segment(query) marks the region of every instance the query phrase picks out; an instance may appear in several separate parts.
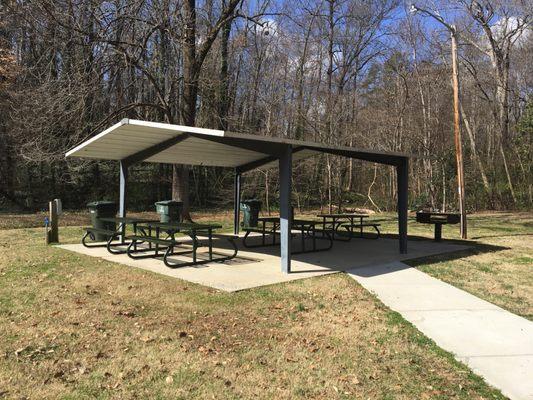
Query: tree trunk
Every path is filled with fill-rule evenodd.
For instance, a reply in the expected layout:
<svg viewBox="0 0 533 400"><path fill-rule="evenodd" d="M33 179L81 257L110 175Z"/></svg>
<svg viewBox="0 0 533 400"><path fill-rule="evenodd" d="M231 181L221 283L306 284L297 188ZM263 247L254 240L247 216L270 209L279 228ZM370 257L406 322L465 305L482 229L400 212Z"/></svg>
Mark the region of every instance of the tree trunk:
<svg viewBox="0 0 533 400"><path fill-rule="evenodd" d="M222 130L228 130L228 123L227 119L229 107L229 90L228 61L228 48L232 22L228 20L224 25L222 29L221 40L221 50L220 57L221 55L220 76L219 99L219 110L218 108L219 118L218 127Z"/></svg>
<svg viewBox="0 0 533 400"><path fill-rule="evenodd" d="M500 149L503 161L504 168L509 187L510 191L514 204L516 204L517 200L512 182L510 173L503 145L503 143L500 147Z"/></svg>
<svg viewBox="0 0 533 400"><path fill-rule="evenodd" d="M497 71L496 76L497 80L496 97L496 104L501 137L500 139L505 147L507 146L509 139L509 111L508 107L509 91L509 61L508 56L503 59L499 60L494 67Z"/></svg>
<svg viewBox="0 0 533 400"><path fill-rule="evenodd" d="M182 216L183 220L191 220L190 213L189 188L189 166L184 165L180 165L174 164L172 172L172 199L183 202L182 209Z"/></svg>
<svg viewBox="0 0 533 400"><path fill-rule="evenodd" d="M475 140L474 134L470 126L469 120L467 118L462 104L460 104L460 108L462 119L466 129L469 139L471 147L472 155L479 168L482 179L483 185L491 203L492 203L492 193L488 179L482 162L477 150L477 146Z"/></svg>
<svg viewBox="0 0 533 400"><path fill-rule="evenodd" d="M332 172L331 159L328 153L326 156L327 176L327 187L328 203L328 207L329 213L333 213L332 192Z"/></svg>
<svg viewBox="0 0 533 400"><path fill-rule="evenodd" d="M184 31L183 46L183 89L180 113L181 122L185 125L190 126L195 126L197 94L198 92L198 69L196 63L196 7L195 0L185 0L183 4ZM172 198L183 203L182 210L182 220L191 221L190 211L189 192L189 166L183 165L173 165Z"/></svg>

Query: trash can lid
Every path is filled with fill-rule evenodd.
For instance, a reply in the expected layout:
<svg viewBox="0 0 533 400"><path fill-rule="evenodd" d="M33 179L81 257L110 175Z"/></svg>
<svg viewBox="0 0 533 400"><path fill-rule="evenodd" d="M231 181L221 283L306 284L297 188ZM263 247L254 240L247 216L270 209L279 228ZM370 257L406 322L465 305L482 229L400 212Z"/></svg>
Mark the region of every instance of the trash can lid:
<svg viewBox="0 0 533 400"><path fill-rule="evenodd" d="M166 200L162 201L158 201L154 204L157 205L181 205L182 203L181 201L171 200Z"/></svg>
<svg viewBox="0 0 533 400"><path fill-rule="evenodd" d="M243 200L240 202L246 204L251 203L261 203L261 201L257 199L245 199L247 200Z"/></svg>
<svg viewBox="0 0 533 400"><path fill-rule="evenodd" d="M109 206L114 206L118 205L114 202L112 201L108 201L102 200L104 201L95 201L87 203L87 207L92 207Z"/></svg>

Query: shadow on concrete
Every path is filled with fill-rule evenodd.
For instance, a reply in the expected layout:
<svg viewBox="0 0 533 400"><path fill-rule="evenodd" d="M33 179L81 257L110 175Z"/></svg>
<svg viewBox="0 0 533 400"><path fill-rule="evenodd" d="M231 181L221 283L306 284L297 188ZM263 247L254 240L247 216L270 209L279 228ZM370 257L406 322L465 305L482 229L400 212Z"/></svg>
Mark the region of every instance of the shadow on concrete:
<svg viewBox="0 0 533 400"><path fill-rule="evenodd" d="M442 240L438 242L423 236L409 236L408 254L399 254L398 235L388 234L377 240L365 238L352 238L350 242L335 241L332 249L322 252L299 254L292 257L294 267L290 274L300 274L329 271L345 271L357 268L376 266L400 261L409 263L405 268L415 267L424 264L429 264L455 260L477 254L495 252L508 249L507 247L469 241L455 240ZM259 257L263 254L279 257L279 246L269 246L253 248L246 248L239 243L240 250L255 254ZM293 251L298 251L301 247L301 235L293 237ZM386 268L376 268L372 273L376 275L391 272ZM260 243L260 238L253 238L250 243ZM306 238L306 246L310 247L311 241Z"/></svg>
<svg viewBox="0 0 533 400"><path fill-rule="evenodd" d="M234 263L209 263L201 268L189 267L168 269L160 259L131 260L127 255L110 255L105 248L87 249L80 244L62 245L61 248L119 263L226 291L235 291L307 278L343 271L368 276L384 275L418 265L457 259L474 254L503 250L507 248L473 242L451 241L434 242L430 239L410 236L408 244L408 254L400 254L397 235L387 235L377 240L354 238L348 242L335 241L332 249L320 252L293 255L291 274L284 274L281 270L280 250L279 246L260 247L251 249L245 248L239 240L239 260ZM214 251L228 249L227 240L214 240ZM302 236L294 236L293 241L294 249L298 250ZM307 238L306 247L311 244ZM412 266L405 266L405 260Z"/></svg>

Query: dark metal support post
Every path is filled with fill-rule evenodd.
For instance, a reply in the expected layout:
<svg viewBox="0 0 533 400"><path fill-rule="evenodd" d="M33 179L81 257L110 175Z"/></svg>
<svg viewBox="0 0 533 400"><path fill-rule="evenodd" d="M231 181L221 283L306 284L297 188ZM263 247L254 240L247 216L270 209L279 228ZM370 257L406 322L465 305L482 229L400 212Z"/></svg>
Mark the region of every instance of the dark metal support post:
<svg viewBox="0 0 533 400"><path fill-rule="evenodd" d="M280 195L280 230L281 264L281 269L283 273L291 273L291 224L292 220L291 215L291 188L292 166L292 150L291 146L287 146L282 153L279 159L279 169L280 181L279 185Z"/></svg>
<svg viewBox="0 0 533 400"><path fill-rule="evenodd" d="M128 168L128 164L120 160L120 177L119 200L119 217L126 217L126 198L127 190ZM124 242L124 235L119 236L121 241ZM122 227L122 233L124 233L124 227Z"/></svg>
<svg viewBox="0 0 533 400"><path fill-rule="evenodd" d="M399 243L400 253L405 254L407 253L407 234L408 212L408 159L406 158L397 165L397 177L398 219Z"/></svg>
<svg viewBox="0 0 533 400"><path fill-rule="evenodd" d="M235 235L239 234L240 217L241 183L241 173L236 170L234 178L234 233Z"/></svg>
<svg viewBox="0 0 533 400"><path fill-rule="evenodd" d="M434 241L441 241L442 237L442 224L438 223L435 224Z"/></svg>

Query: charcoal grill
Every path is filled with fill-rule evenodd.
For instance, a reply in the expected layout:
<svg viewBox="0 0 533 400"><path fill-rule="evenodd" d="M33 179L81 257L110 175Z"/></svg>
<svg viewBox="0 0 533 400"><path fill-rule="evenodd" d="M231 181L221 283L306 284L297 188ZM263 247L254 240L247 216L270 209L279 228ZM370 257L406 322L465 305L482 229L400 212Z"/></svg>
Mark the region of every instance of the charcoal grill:
<svg viewBox="0 0 533 400"><path fill-rule="evenodd" d="M442 225L447 224L456 224L460 222L460 214L452 213L432 212L420 211L416 213L416 221L420 223L430 224L434 224L435 228L434 235L434 240L439 242L442 238Z"/></svg>

